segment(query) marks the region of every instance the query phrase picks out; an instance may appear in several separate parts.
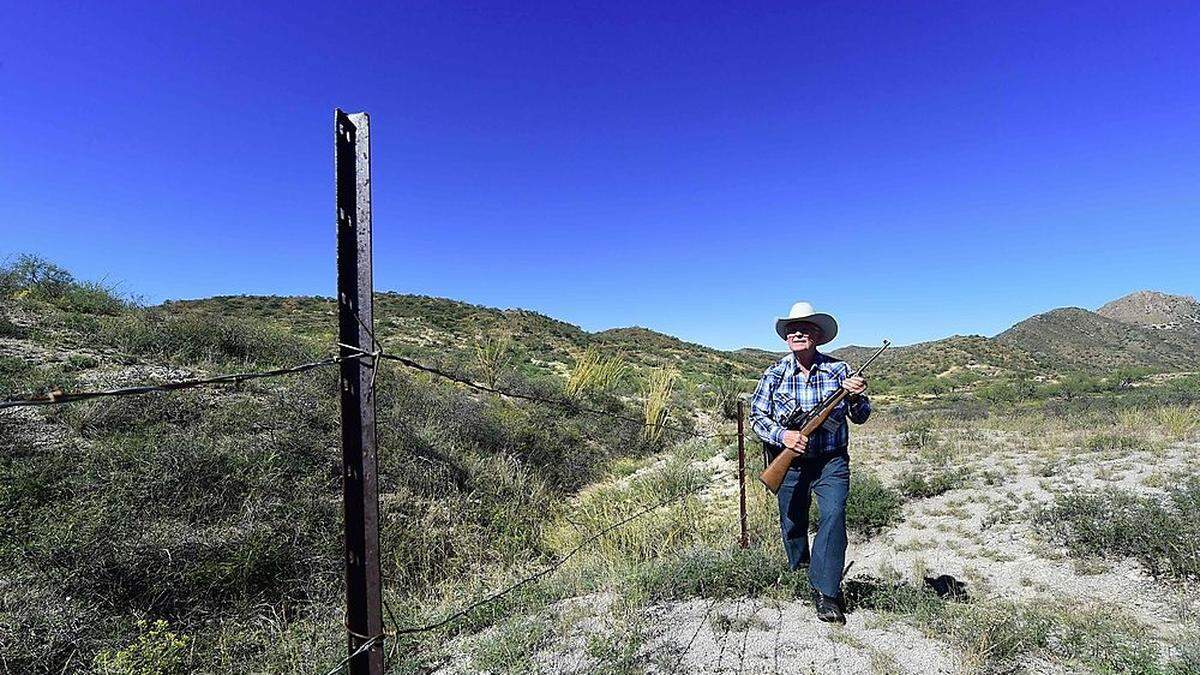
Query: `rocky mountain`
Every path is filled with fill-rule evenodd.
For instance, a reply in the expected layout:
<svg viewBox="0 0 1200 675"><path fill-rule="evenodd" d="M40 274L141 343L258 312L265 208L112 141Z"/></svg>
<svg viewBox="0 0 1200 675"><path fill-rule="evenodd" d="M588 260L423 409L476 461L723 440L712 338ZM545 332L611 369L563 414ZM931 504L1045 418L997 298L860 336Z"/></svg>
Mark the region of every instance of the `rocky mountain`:
<svg viewBox="0 0 1200 675"><path fill-rule="evenodd" d="M1175 330L1157 330L1138 323L1120 320L1079 308L1060 308L1027 319L996 336L995 341L1026 352L1039 368L1061 370L1065 367L1075 371L1100 373L1119 368L1146 368L1158 371L1186 370L1200 366L1200 343L1194 334Z"/></svg>
<svg viewBox="0 0 1200 675"><path fill-rule="evenodd" d="M1151 291L1138 291L1103 305L1096 313L1120 322L1133 324L1156 330L1170 331L1174 330L1200 334L1200 302L1189 296L1172 295Z"/></svg>

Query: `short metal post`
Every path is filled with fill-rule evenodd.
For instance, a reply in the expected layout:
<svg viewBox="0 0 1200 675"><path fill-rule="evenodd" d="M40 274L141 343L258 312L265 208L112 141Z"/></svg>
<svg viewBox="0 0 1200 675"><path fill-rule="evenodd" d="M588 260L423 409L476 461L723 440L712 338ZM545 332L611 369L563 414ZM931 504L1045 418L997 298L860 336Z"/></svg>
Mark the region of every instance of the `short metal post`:
<svg viewBox="0 0 1200 675"><path fill-rule="evenodd" d="M739 396L737 406L738 463L740 522L740 547L744 549L748 548L748 522L746 502L746 463L744 439L744 399Z"/></svg>
<svg viewBox="0 0 1200 675"><path fill-rule="evenodd" d="M379 512L374 388L375 359L347 358L340 365L341 436L343 473L346 591L346 622L350 659L347 665L351 675L382 675L384 650L379 541ZM338 109L335 113L335 178L339 343L367 352L373 352L373 301L369 121L367 113L347 114ZM339 354L350 358L358 352L344 346Z"/></svg>

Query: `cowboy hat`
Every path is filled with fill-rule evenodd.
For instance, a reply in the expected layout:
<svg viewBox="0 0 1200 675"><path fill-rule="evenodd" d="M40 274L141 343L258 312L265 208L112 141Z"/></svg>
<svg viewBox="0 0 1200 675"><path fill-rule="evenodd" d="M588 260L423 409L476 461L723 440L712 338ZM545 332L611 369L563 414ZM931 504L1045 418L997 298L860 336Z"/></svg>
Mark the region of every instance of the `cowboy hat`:
<svg viewBox="0 0 1200 675"><path fill-rule="evenodd" d="M819 327L823 337L815 344L822 345L833 340L837 336L838 326L836 321L830 314L814 312L811 304L807 302L797 302L792 307L788 316L777 318L775 327L777 333L782 339L787 340L787 326L803 322L809 322Z"/></svg>

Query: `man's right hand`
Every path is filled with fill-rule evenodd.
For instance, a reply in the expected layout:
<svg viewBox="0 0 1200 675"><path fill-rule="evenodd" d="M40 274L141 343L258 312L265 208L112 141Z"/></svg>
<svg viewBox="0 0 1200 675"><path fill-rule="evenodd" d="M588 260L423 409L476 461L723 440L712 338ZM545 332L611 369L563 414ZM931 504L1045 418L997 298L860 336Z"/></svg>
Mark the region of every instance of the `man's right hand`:
<svg viewBox="0 0 1200 675"><path fill-rule="evenodd" d="M793 451L799 454L803 454L807 444L807 437L803 435L800 431L794 430L789 430L784 432L783 437L783 443L784 447Z"/></svg>

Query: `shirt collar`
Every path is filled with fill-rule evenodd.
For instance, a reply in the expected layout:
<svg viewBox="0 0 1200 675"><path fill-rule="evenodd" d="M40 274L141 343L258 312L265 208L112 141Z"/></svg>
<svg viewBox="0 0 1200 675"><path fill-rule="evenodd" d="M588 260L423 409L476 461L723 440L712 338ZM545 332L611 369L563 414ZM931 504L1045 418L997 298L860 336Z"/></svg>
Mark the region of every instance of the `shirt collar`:
<svg viewBox="0 0 1200 675"><path fill-rule="evenodd" d="M823 370L822 366L830 361L829 357L818 351L817 350L811 370ZM794 353L790 353L787 357L788 365L794 373L800 369L799 364L796 359Z"/></svg>

